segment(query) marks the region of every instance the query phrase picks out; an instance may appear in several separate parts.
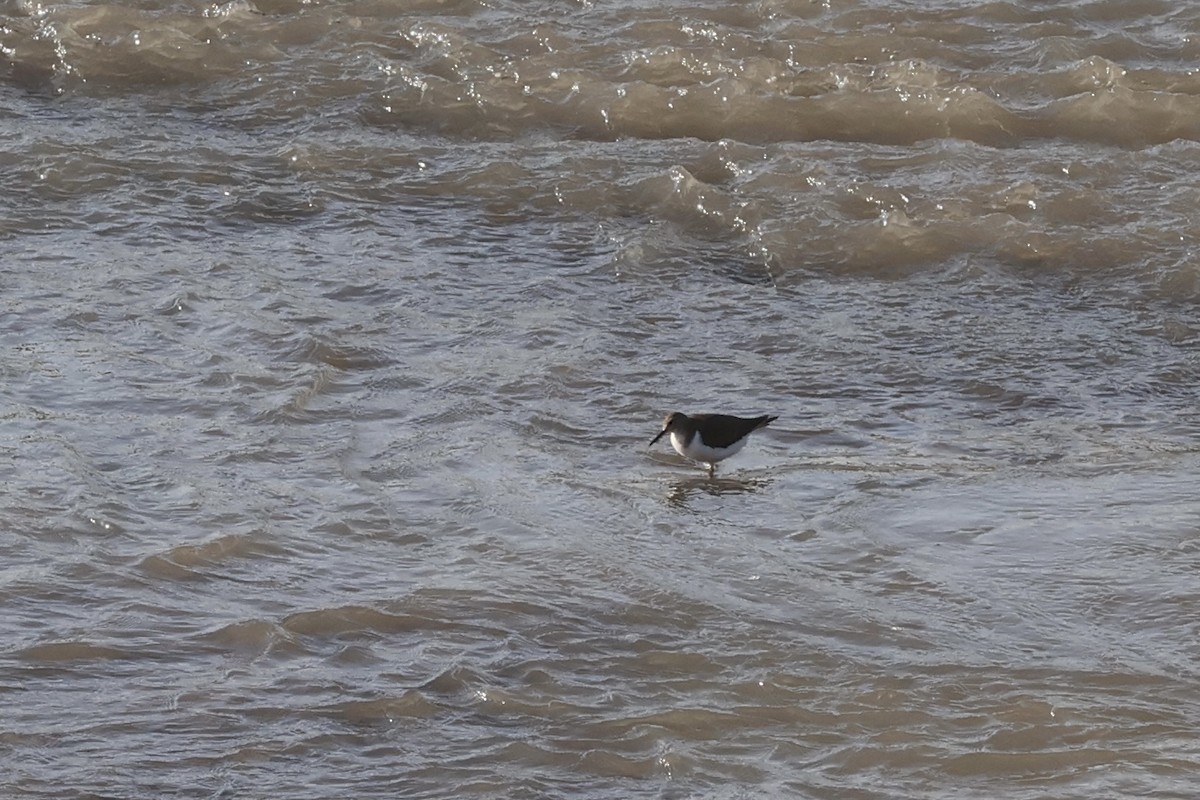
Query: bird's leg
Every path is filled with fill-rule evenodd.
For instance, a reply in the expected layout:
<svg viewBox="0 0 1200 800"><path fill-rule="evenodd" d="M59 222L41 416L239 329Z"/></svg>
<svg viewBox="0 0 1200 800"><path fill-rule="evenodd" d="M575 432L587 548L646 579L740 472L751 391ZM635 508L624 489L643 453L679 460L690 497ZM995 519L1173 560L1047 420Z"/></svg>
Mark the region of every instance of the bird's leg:
<svg viewBox="0 0 1200 800"><path fill-rule="evenodd" d="M714 477L715 473L716 463L711 461L708 465L708 475L710 479Z"/></svg>

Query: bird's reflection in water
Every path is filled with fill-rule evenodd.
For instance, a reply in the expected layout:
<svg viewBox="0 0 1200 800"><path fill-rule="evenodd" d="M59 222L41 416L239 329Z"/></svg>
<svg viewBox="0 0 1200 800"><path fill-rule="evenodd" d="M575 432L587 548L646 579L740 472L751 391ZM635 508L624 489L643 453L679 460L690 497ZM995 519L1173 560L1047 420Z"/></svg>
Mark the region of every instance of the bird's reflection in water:
<svg viewBox="0 0 1200 800"><path fill-rule="evenodd" d="M719 477L696 476L677 481L672 485L666 499L672 506L685 507L690 499L702 495L717 497L727 495L756 493L770 485L771 480L760 478L744 478L746 479Z"/></svg>

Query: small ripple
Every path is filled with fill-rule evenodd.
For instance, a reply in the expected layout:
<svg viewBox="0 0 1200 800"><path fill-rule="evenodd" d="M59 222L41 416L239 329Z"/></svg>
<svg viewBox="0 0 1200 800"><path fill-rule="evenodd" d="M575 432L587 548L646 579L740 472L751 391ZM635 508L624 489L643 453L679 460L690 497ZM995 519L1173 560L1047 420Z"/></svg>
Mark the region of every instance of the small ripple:
<svg viewBox="0 0 1200 800"><path fill-rule="evenodd" d="M51 664L68 662L121 660L139 657L128 650L87 642L73 641L40 644L25 648L17 652L15 656L24 661Z"/></svg>
<svg viewBox="0 0 1200 800"><path fill-rule="evenodd" d="M320 711L331 718L351 725L393 725L409 719L431 719L445 711L442 707L429 701L420 691L409 690L396 697L389 697L358 701L349 701L323 707Z"/></svg>
<svg viewBox="0 0 1200 800"><path fill-rule="evenodd" d="M366 606L350 606L293 613L284 618L281 623L282 628L290 633L304 636L333 637L351 634L386 634L405 633L425 629L450 629L458 627L453 623L413 615L390 613Z"/></svg>

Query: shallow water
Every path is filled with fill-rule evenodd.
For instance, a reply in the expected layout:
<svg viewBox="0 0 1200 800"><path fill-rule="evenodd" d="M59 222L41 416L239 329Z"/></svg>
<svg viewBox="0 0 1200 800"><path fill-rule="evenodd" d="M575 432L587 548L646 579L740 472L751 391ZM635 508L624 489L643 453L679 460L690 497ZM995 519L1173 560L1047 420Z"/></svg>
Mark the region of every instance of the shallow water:
<svg viewBox="0 0 1200 800"><path fill-rule="evenodd" d="M1198 9L1166 2L888 4L296 3L61 5L13 2L0 7L0 179L1 371L0 632L1 740L10 754L0 793L13 797L621 797L992 798L1191 797L1197 765L1200 548L1197 273ZM670 410L780 414L712 479L651 439Z"/></svg>

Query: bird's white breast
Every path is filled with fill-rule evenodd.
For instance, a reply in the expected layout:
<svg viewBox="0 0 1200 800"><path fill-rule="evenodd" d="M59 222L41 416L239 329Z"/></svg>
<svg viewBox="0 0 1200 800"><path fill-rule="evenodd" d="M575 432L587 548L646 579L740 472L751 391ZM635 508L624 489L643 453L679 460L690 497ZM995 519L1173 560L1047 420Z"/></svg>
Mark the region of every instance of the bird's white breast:
<svg viewBox="0 0 1200 800"><path fill-rule="evenodd" d="M729 457L740 451L746 443L748 437L744 437L726 448L715 448L704 445L698 432L694 434L689 443L685 443L684 435L676 431L672 431L670 435L672 445L677 452L685 457L698 462L711 464Z"/></svg>

